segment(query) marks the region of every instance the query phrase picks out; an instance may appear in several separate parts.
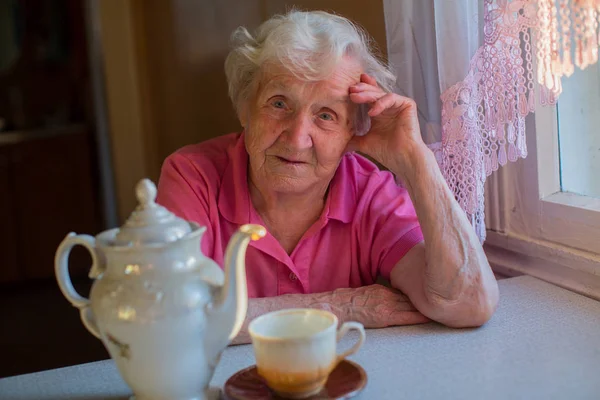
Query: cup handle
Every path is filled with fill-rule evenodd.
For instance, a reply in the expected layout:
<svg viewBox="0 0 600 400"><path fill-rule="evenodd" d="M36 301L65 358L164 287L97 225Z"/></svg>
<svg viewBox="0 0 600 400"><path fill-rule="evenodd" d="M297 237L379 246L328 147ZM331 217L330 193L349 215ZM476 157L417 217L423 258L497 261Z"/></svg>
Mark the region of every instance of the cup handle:
<svg viewBox="0 0 600 400"><path fill-rule="evenodd" d="M366 334L364 328L362 324L358 322L347 322L343 323L337 333L337 337L336 341L339 342L349 331L354 330L359 331L359 338L357 342L349 349L341 354L337 355L337 361L339 362L351 355L357 352L362 346L366 338Z"/></svg>
<svg viewBox="0 0 600 400"><path fill-rule="evenodd" d="M74 233L69 233L59 246L55 256L55 273L58 284L62 293L73 306L79 309L81 318L84 325L95 337L100 338L100 333L91 309L90 308L90 300L80 295L74 288L69 274L68 263L68 259L71 249L76 245L80 245L86 248L90 253L92 260L92 265L90 275L91 278L98 278L99 261L96 253L95 244L95 240L92 236L86 235L77 235Z"/></svg>

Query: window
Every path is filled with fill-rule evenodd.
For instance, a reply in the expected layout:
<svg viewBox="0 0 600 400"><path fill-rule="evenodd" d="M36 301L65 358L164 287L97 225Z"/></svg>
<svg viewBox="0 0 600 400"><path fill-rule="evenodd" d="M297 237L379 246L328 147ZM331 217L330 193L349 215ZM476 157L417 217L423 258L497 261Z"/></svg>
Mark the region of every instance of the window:
<svg viewBox="0 0 600 400"><path fill-rule="evenodd" d="M577 69L571 77L563 79L563 91L556 106L536 105L536 112L527 118L527 135L528 157L506 166L490 176L486 184L486 221L488 236L485 247L490 261L497 272L512 275L526 273L600 300L600 68L597 63L582 71Z"/></svg>
<svg viewBox="0 0 600 400"><path fill-rule="evenodd" d="M584 70L577 69L571 77L563 80L564 92L559 99L557 106L559 146L561 191L600 198L600 64L595 64Z"/></svg>

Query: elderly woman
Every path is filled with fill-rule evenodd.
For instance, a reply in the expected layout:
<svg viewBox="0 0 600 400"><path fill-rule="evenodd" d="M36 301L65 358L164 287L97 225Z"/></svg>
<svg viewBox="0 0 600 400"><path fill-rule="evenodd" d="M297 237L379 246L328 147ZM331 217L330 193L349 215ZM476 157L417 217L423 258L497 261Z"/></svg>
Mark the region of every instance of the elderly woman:
<svg viewBox="0 0 600 400"><path fill-rule="evenodd" d="M222 266L225 247L235 230L245 222L265 225L269 235L249 246L246 257L249 303L247 322L262 313L289 307L311 307L331 310L342 320L356 320L371 328L424 322L434 320L451 327L471 327L483 325L492 315L498 302L498 286L476 235L443 179L433 154L422 141L415 102L391 92L395 77L372 53L367 36L347 19L326 13L293 11L264 22L253 37L244 27L233 33L233 47L225 63L229 92L243 130L180 149L165 160L159 182L158 201L180 216L209 227L202 240L202 251ZM368 155L391 171L383 171L356 151ZM393 289L375 283L380 276L388 280ZM236 342L249 341L243 329Z"/></svg>

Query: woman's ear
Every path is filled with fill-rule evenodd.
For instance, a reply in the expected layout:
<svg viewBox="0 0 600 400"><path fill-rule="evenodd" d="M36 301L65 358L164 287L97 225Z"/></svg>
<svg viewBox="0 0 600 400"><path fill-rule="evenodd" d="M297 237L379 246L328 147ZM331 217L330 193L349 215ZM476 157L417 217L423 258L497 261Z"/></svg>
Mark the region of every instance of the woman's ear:
<svg viewBox="0 0 600 400"><path fill-rule="evenodd" d="M371 126L371 122L370 118L368 114L368 105L364 104L359 104L358 106L354 128L354 134L358 136L364 136L369 130Z"/></svg>

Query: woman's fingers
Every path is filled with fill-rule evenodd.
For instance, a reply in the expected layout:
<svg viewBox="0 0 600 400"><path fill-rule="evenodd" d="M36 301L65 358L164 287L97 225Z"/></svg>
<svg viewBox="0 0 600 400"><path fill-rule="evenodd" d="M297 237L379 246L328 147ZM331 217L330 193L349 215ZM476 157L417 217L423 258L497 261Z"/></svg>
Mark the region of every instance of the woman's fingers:
<svg viewBox="0 0 600 400"><path fill-rule="evenodd" d="M357 104L370 104L371 106L368 112L368 116L374 117L380 114L387 109L399 106L403 103L403 99L409 100L409 99L401 97L394 93L385 93L381 91L367 90L350 93L350 100Z"/></svg>
<svg viewBox="0 0 600 400"><path fill-rule="evenodd" d="M356 93L364 91L374 91L381 92L382 94L386 94L377 86L362 82L354 85L349 88L349 92L352 93Z"/></svg>
<svg viewBox="0 0 600 400"><path fill-rule="evenodd" d="M410 100L410 99L402 97L394 93L386 93L379 88L375 79L366 74L361 74L361 82L360 82L350 87L349 92L350 98L354 103L361 104L370 103L371 105L369 112L368 111L369 116L374 117L380 114L385 110L399 105L405 100Z"/></svg>
<svg viewBox="0 0 600 400"><path fill-rule="evenodd" d="M355 93L350 93L350 100L357 104L369 104L374 103L381 98L387 94L379 91L375 91L371 90L372 91L363 91Z"/></svg>
<svg viewBox="0 0 600 400"><path fill-rule="evenodd" d="M372 85L376 87L379 87L376 80L372 77L369 75L365 73L361 74L361 82L364 82L368 84Z"/></svg>
<svg viewBox="0 0 600 400"><path fill-rule="evenodd" d="M374 117L380 114L387 109L395 108L399 112L412 107L416 111L416 103L412 99L405 97L400 96L394 93L388 93L380 98L372 104L370 109L368 113L369 116Z"/></svg>
<svg viewBox="0 0 600 400"><path fill-rule="evenodd" d="M373 104L368 112L368 116L374 117L380 114L385 110L392 107L396 105L396 95L392 93L388 93L381 97Z"/></svg>

